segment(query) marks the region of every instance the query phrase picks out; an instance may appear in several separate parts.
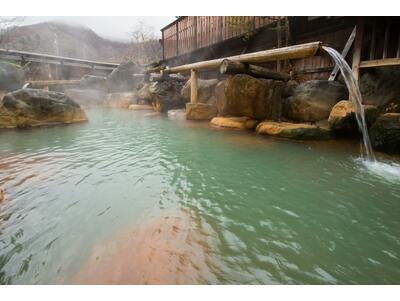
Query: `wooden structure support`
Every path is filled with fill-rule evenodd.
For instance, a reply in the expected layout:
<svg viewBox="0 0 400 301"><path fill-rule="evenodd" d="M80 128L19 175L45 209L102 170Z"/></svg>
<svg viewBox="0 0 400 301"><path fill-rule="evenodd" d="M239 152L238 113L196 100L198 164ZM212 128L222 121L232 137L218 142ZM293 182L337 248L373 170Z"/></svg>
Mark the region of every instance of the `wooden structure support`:
<svg viewBox="0 0 400 301"><path fill-rule="evenodd" d="M359 65L359 68L367 68L378 67L389 66L400 65L400 58L388 58L386 59L382 59L365 61L361 61Z"/></svg>
<svg viewBox="0 0 400 301"><path fill-rule="evenodd" d="M223 60L220 66L220 74L247 74L253 76L253 77L264 78L286 81L290 80L290 75L285 73L272 71L266 68L255 65L249 64L233 61L227 59Z"/></svg>
<svg viewBox="0 0 400 301"><path fill-rule="evenodd" d="M198 101L198 83L197 78L198 80L197 71L193 69L191 71L190 83L191 85L191 102L192 104L196 104Z"/></svg>
<svg viewBox="0 0 400 301"><path fill-rule="evenodd" d="M355 44L354 47L353 56L352 67L353 75L358 82L359 78L359 73L361 57L361 52L363 39L364 25L363 20L362 22L361 18L357 25L356 30Z"/></svg>
<svg viewBox="0 0 400 301"><path fill-rule="evenodd" d="M233 56L188 64L174 67L168 67L162 72L172 73L188 72L193 69L197 71L204 70L210 70L219 68L224 59L228 59L232 61L247 63L262 63L281 60L311 57L315 55L319 51L322 44L321 42L313 42L309 43L280 48L272 49L250 53Z"/></svg>
<svg viewBox="0 0 400 301"><path fill-rule="evenodd" d="M353 29L353 30L349 37L341 54L343 58L347 58L346 57L352 45L356 35L356 31L357 27L355 26ZM328 80L330 81L334 81L339 71L339 66L336 64Z"/></svg>
<svg viewBox="0 0 400 301"><path fill-rule="evenodd" d="M42 80L40 81L26 81L33 87L44 87L42 88L46 89L46 86L48 90L48 86L57 85L76 85L80 83L80 80Z"/></svg>

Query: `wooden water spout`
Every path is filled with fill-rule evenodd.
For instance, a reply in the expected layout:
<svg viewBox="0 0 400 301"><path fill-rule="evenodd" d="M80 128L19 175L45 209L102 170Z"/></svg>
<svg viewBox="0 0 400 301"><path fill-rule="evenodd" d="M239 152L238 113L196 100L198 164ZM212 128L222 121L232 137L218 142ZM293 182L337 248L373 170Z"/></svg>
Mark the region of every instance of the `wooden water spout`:
<svg viewBox="0 0 400 301"><path fill-rule="evenodd" d="M318 41L314 42L267 50L244 54L222 58L188 64L172 67L166 67L160 71L164 74L191 72L191 103L197 103L198 92L197 91L197 73L200 71L216 69L220 68L222 63L227 60L234 63L240 63L253 64L284 60L311 57L317 54L323 43ZM256 73L266 73L265 68L255 66L250 68ZM282 80L287 80L287 76L276 72L274 72L273 76L278 77ZM149 69L144 72L150 72L156 69ZM237 65L241 68L246 65L241 65Z"/></svg>
<svg viewBox="0 0 400 301"><path fill-rule="evenodd" d="M162 72L169 73L173 73L188 72L193 69L198 71L218 69L223 61L227 59L233 61L245 63L252 63L254 64L282 60L304 58L314 56L320 49L322 42L312 42L310 43L296 45L280 48L272 49L250 53L233 56L194 63L173 67L166 67Z"/></svg>

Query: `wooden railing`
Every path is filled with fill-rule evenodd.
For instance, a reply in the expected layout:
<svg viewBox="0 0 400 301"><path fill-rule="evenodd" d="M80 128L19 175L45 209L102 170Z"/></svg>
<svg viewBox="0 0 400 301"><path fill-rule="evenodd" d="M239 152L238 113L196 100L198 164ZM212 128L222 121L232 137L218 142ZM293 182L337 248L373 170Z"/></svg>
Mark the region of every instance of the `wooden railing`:
<svg viewBox="0 0 400 301"><path fill-rule="evenodd" d="M266 26L284 17L260 16L187 16L179 18L161 30L163 43L163 58L166 59L190 52L199 48L205 47L228 39L244 35L249 35L259 28Z"/></svg>

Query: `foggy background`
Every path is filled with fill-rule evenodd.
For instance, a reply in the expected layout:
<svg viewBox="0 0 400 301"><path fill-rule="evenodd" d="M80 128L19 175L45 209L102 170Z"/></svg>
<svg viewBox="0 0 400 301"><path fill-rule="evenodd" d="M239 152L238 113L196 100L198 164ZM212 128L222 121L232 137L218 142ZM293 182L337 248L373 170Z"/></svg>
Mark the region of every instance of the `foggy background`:
<svg viewBox="0 0 400 301"><path fill-rule="evenodd" d="M95 31L99 35L106 38L124 42L128 42L130 38L129 33L138 22L142 22L150 26L154 27L154 33L159 37L161 37L160 29L176 19L174 16L26 16L20 25L27 25L51 21L64 22L69 24L85 26Z"/></svg>

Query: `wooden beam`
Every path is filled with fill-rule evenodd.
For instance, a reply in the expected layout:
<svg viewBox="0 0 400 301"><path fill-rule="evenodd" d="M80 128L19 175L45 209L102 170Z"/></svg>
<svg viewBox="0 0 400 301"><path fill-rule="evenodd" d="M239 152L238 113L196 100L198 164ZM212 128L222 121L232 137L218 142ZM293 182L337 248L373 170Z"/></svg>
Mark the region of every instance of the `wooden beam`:
<svg viewBox="0 0 400 301"><path fill-rule="evenodd" d="M353 75L358 82L359 77L359 73L361 57L361 52L363 39L364 25L362 19L360 19L357 25L355 41L354 49L353 54L353 58L352 67Z"/></svg>
<svg viewBox="0 0 400 301"><path fill-rule="evenodd" d="M246 63L261 63L280 60L291 59L295 59L309 57L314 56L320 49L322 42L313 42L309 43L296 45L280 48L267 50L239 55L194 63L173 67L167 67L163 72L172 73L187 72L193 69L198 71L203 70L207 70L216 69L220 67L220 65L224 59Z"/></svg>
<svg viewBox="0 0 400 301"><path fill-rule="evenodd" d="M361 61L360 64L360 68L365 68L380 67L387 66L400 65L400 58L388 58L386 59L382 59L365 61Z"/></svg>
<svg viewBox="0 0 400 301"><path fill-rule="evenodd" d="M357 27L355 26L349 37L341 54L344 59L347 55L353 43L354 39L356 35L356 29ZM328 80L330 81L334 81L339 71L339 66L336 64Z"/></svg>
<svg viewBox="0 0 400 301"><path fill-rule="evenodd" d="M192 104L196 104L198 101L198 88L197 75L197 71L193 69L191 71L191 76L190 80L191 86L191 102Z"/></svg>
<svg viewBox="0 0 400 301"><path fill-rule="evenodd" d="M279 80L286 81L290 80L290 75L288 74L273 71L266 68L255 65L232 61L228 60L224 60L220 66L220 74L246 74L250 75L254 77L263 78L267 78Z"/></svg>

